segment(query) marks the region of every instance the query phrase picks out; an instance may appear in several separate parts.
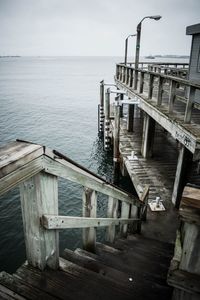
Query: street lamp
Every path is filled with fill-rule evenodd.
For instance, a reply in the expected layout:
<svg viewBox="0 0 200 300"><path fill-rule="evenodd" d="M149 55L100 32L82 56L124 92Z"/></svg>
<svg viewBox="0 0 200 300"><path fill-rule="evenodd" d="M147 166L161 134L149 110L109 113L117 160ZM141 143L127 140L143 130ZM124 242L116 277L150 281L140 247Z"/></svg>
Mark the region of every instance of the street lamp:
<svg viewBox="0 0 200 300"><path fill-rule="evenodd" d="M136 70L134 78L134 89L138 88L137 87L137 83L138 73L137 71L139 63L139 59L140 45L141 31L141 27L143 20L147 18L156 20L157 21L161 19L161 16L159 15L156 15L152 16L147 16L142 19L137 26L137 34L136 45L135 62L135 70Z"/></svg>
<svg viewBox="0 0 200 300"><path fill-rule="evenodd" d="M137 35L135 34L130 34L130 36L129 34L125 40L125 56L124 63L126 66L127 62L127 57L128 45L128 41L129 37L132 37Z"/></svg>

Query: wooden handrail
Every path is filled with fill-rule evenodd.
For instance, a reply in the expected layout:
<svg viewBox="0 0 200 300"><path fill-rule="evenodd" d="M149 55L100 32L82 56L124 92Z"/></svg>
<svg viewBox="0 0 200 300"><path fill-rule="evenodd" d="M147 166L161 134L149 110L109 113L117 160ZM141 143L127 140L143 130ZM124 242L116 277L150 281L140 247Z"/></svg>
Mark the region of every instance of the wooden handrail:
<svg viewBox="0 0 200 300"><path fill-rule="evenodd" d="M20 184L20 190L22 213L25 236L27 259L30 264L43 270L47 266L54 269L58 269L59 261L58 229L71 228L83 228L83 245L88 250L95 251L96 237L96 227L103 226L108 227L106 238L111 242L115 237L115 226L120 224L120 231L122 236L127 235L127 225L131 223L141 223L141 214L134 218L130 218L130 210L133 205L138 213L146 205L141 200L112 184L55 150L51 150L45 147L24 141L17 141L0 148L0 194L7 192L15 186ZM83 217L58 216L58 176L79 184L83 186ZM108 196L108 213L107 218L97 218L97 191ZM120 200L122 202L121 209L121 217L119 217L118 210L118 204Z"/></svg>

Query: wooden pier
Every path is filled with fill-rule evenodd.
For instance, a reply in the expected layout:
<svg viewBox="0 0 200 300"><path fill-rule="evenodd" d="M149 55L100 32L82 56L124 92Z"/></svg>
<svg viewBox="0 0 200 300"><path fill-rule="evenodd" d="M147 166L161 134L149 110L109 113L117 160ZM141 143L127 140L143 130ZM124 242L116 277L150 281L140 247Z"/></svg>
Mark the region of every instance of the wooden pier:
<svg viewBox="0 0 200 300"><path fill-rule="evenodd" d="M148 188L144 192L142 201L136 196L131 195L97 176L60 153L42 146L22 141L15 141L0 148L0 193L3 194L18 185L20 186L21 203L26 249L27 262L12 275L5 272L0 272L0 293L1 299L77 299L85 296L89 299L132 299L133 295L139 299L152 299L159 298L168 299L173 291L166 283L166 277L173 250L171 243L159 242L149 237L142 239L140 235L141 231L142 221L145 218L148 192ZM83 217L62 216L58 215L58 191L57 180L58 176L77 183L83 186ZM83 246L85 250L77 249L74 253L67 248L62 256L59 252L59 230L67 228L83 228ZM103 218L97 218L97 192L108 196L108 208L107 215ZM100 244L96 242L96 228L104 225L107 229L106 234L107 244ZM148 256L141 249L149 243ZM113 244L116 239L119 244ZM155 252L160 253L155 257ZM154 264L149 263L149 258Z"/></svg>

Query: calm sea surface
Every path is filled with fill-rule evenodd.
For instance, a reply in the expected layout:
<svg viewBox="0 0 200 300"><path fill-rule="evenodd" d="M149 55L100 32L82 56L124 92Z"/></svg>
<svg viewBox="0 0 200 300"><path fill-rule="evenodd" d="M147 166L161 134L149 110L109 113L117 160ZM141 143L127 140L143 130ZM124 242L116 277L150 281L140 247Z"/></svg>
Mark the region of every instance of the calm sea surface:
<svg viewBox="0 0 200 300"><path fill-rule="evenodd" d="M108 83L113 83L113 77L115 70L115 64L123 59L115 57L25 57L21 58L0 58L0 145L17 139L22 139L45 145L62 152L74 160L109 180L112 178L112 158L106 156L102 149L102 144L97 135L97 105L99 101L99 82L103 79ZM25 251L19 194L19 190L16 188L0 198L0 270L14 271L25 259ZM82 207L81 202L82 188L78 185L65 180L59 180L59 214L80 216ZM66 247L73 249L81 245L81 230L67 230L60 233L60 252ZM98 199L98 215L103 216L106 210L106 200L101 195ZM99 229L97 238L102 240L103 232ZM128 185L126 180L122 185Z"/></svg>

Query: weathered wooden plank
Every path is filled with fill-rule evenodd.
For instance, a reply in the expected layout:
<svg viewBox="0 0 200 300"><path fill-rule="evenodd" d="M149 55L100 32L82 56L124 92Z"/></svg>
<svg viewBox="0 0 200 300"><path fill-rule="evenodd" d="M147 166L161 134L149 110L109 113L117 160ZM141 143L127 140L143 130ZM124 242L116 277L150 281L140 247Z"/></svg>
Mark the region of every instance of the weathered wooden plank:
<svg viewBox="0 0 200 300"><path fill-rule="evenodd" d="M35 159L43 155L44 151L42 146L32 144L28 144L28 146L24 147L17 148L17 152L15 149L12 153L11 151L12 148L7 150L9 150L9 154L6 154L2 156L0 156L0 178L2 178L12 172L19 169L21 167Z"/></svg>
<svg viewBox="0 0 200 300"><path fill-rule="evenodd" d="M20 295L18 299L17 297L15 298L19 300L24 299L38 300L41 299L50 300L54 300L55 298L47 293L46 293L40 289L37 288L32 285L28 284L25 280L20 279L19 277L13 276L5 272L1 272L0 275L0 283L8 289L10 289L16 296L19 295Z"/></svg>
<svg viewBox="0 0 200 300"><path fill-rule="evenodd" d="M140 206L141 205L140 201L138 201L137 197L131 196L127 193L108 183L106 181L95 176L82 169L63 159L56 158L53 160L47 157L44 158L45 168L45 172L52 174L59 177L65 178L71 181L76 182L82 185L102 193L128 203Z"/></svg>
<svg viewBox="0 0 200 300"><path fill-rule="evenodd" d="M142 146L141 151L142 155L144 158L148 158L152 157L153 153L153 149L155 130L155 123L154 119L152 119L149 115L145 114L144 119L143 131L142 142Z"/></svg>
<svg viewBox="0 0 200 300"><path fill-rule="evenodd" d="M197 293L199 294L200 292L200 286L199 284L200 280L200 276L192 274L188 272L182 270L176 269L178 270L172 270L169 272L168 279L168 284L185 291Z"/></svg>
<svg viewBox="0 0 200 300"><path fill-rule="evenodd" d="M29 179L30 178L38 173L44 169L43 162L43 158L42 156L38 158L37 158L30 162L24 165L23 165L16 170L12 172L6 176L0 179L0 195L1 195L18 185L25 180Z"/></svg>
<svg viewBox="0 0 200 300"><path fill-rule="evenodd" d="M8 288L0 284L0 299L3 300L14 300L12 299L20 300L24 300L26 299L15 292Z"/></svg>
<svg viewBox="0 0 200 300"><path fill-rule="evenodd" d="M42 172L23 182L20 186L21 203L26 249L26 256L29 263L35 267L37 267L42 270L47 266L57 270L59 261L58 260L59 255L58 242L58 231L47 231L41 226L40 221L42 215L46 213L53 214L58 214L58 194L57 177Z"/></svg>
<svg viewBox="0 0 200 300"><path fill-rule="evenodd" d="M112 197L110 197L109 196L108 201L107 218L112 218L116 219L118 215L118 209L119 201L116 199ZM115 224L110 224L108 228L107 227L106 236L106 240L110 242L114 242L115 236Z"/></svg>
<svg viewBox="0 0 200 300"><path fill-rule="evenodd" d="M124 202L122 202L121 211L121 218L127 218L125 219L129 218L130 210L130 204L128 204ZM120 234L122 237L126 237L127 235L128 226L126 223L125 225L121 225L120 228Z"/></svg>
<svg viewBox="0 0 200 300"><path fill-rule="evenodd" d="M195 97L196 89L194 87L190 87L189 90L189 96L187 102L185 114L184 118L184 122L186 123L190 123L192 114L192 110L195 103Z"/></svg>
<svg viewBox="0 0 200 300"><path fill-rule="evenodd" d="M174 105L176 94L176 89L177 81L176 83L173 79L170 83L170 87L169 98L169 113L172 113L173 111Z"/></svg>
<svg viewBox="0 0 200 300"><path fill-rule="evenodd" d="M87 222L83 222L83 219L79 218L79 221L82 221L83 228L85 227L87 229L83 229L83 234L82 233L83 239L83 248L88 251L95 252L96 244L96 229L94 225L93 224L91 228L89 224L89 219L91 218L96 219L97 207L97 195L96 191L86 188L84 188L83 193L83 217L86 217L87 221L85 220ZM66 224L64 217L61 222ZM78 225L78 220L76 220L73 223ZM81 222L80 222L78 227L80 228Z"/></svg>
<svg viewBox="0 0 200 300"><path fill-rule="evenodd" d="M192 160L192 155L182 144L179 151L179 155L177 165L176 173L173 191L172 196L172 203L177 207L179 207L180 202L184 186L185 186L186 182L187 175L188 173L188 169Z"/></svg>
<svg viewBox="0 0 200 300"><path fill-rule="evenodd" d="M82 217L62 216L48 215L44 214L41 221L43 226L47 229L52 230L57 229L57 230L61 229L72 228L80 228L97 227L101 227L117 225L128 224L130 223L138 220L138 218L131 218L133 219L125 218L102 218L86 217Z"/></svg>
<svg viewBox="0 0 200 300"><path fill-rule="evenodd" d="M199 188L195 188L190 186L186 186L183 191L182 197L181 200L181 206L183 205L191 207L198 208L200 209L200 190Z"/></svg>
<svg viewBox="0 0 200 300"><path fill-rule="evenodd" d="M179 268L193 274L199 275L199 281L200 279L200 258L199 254L200 236L200 228L198 225L194 224L184 223L184 226L182 232L182 237L183 249L180 263Z"/></svg>

